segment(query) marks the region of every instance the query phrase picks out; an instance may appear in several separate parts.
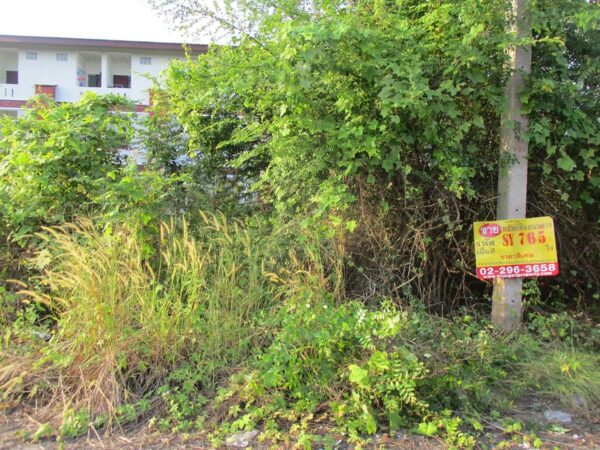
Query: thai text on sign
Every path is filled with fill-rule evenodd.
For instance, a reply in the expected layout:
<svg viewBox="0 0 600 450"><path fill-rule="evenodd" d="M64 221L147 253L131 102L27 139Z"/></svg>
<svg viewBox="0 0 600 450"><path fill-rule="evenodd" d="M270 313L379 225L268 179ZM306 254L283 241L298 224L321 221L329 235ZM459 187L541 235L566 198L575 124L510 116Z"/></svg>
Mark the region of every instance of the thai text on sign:
<svg viewBox="0 0 600 450"><path fill-rule="evenodd" d="M476 261L476 271L478 279L508 278L519 278L558 275L559 269L553 220L549 217L536 217L538 218L504 220L481 222L474 222L474 237Z"/></svg>

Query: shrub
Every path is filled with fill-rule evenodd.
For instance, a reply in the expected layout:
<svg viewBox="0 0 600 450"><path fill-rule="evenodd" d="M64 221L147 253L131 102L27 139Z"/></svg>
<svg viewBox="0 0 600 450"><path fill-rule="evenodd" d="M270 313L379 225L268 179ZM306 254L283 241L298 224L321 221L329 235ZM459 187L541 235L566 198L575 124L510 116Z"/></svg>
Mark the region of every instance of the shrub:
<svg viewBox="0 0 600 450"><path fill-rule="evenodd" d="M120 166L119 150L128 146L132 133L130 113L125 112L133 106L121 96L98 96L92 93L88 93L75 103L54 104L50 99L36 98L23 116L14 121L9 118L3 118L0 145L0 220L16 238L38 231L40 225L57 224L73 219L76 214L89 210L95 193L94 183L116 170Z"/></svg>
<svg viewBox="0 0 600 450"><path fill-rule="evenodd" d="M475 280L471 223L494 217L499 161L499 129L504 105L507 74L506 48L513 46L515 36L506 32L509 2L503 1L452 0L441 2L410 1L371 3L325 2L274 2L226 0L232 5L230 23L248 27L248 36L241 34L235 46L216 46L198 59L178 62L170 68L166 82L171 109L189 134L191 149L200 149L206 157L196 159L201 172L212 173L216 168L234 167L284 219L300 215L304 220L335 216L357 230L348 243L352 275L346 279L358 295L378 297L398 295L401 289L444 311L486 294L490 286ZM560 239L561 276L543 281L543 294L551 292L547 286L564 288L563 302L578 298L591 305L600 284L600 236L598 225L600 144L598 80L600 53L598 4L581 0L530 1L532 33L532 67L521 100L531 123L526 137L529 143L528 214L554 216ZM189 23L217 16L219 25L228 24L227 9L203 16L185 1L153 1L166 7L175 20Z"/></svg>
<svg viewBox="0 0 600 450"><path fill-rule="evenodd" d="M571 346L585 349L593 351L600 349L600 324L594 322L588 315L583 312L575 312L569 313L564 311L557 313L545 314L538 312L530 314L528 328L538 339L548 342L562 341Z"/></svg>
<svg viewBox="0 0 600 450"><path fill-rule="evenodd" d="M134 142L134 118L130 111L134 106L122 96L86 94L78 102L57 104L46 98L35 98L23 116L15 120L7 118L3 120L0 136L0 233L9 235L10 239L21 244L28 243L30 235L39 231L41 226L60 225L82 215L94 215L104 222L117 222L131 219L146 225L163 215L181 212L177 208L167 209L177 185L185 180L175 174L164 174L157 170L139 170L134 160L129 162L122 151Z"/></svg>
<svg viewBox="0 0 600 450"><path fill-rule="evenodd" d="M478 419L500 411L510 415L514 401L528 390L536 391L544 397L587 412L593 412L598 402L600 367L597 355L557 340L541 342L525 330L511 335L496 334L487 320L467 314L449 320L433 316L415 306L400 308L387 300L375 308L359 302L336 303L330 293L323 289L323 277L314 273L299 272L284 281L289 298L269 323L274 332L272 343L259 353L258 359L249 369L235 376L228 388L221 390L216 402L218 417L223 417L220 434L260 427L273 439L287 431L299 442L319 423L333 423L338 432L348 432L351 439L358 441L374 432L404 429L420 434L442 436L451 447L472 447L475 441L470 433L484 430Z"/></svg>

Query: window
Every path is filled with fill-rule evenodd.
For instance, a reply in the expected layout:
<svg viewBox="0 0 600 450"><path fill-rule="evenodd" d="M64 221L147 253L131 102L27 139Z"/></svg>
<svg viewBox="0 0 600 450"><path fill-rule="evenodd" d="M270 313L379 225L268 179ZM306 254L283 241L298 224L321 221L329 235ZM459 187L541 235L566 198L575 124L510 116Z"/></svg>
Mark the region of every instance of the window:
<svg viewBox="0 0 600 450"><path fill-rule="evenodd" d="M149 57L143 56L145 57L140 57L140 65L150 65L152 64L151 57Z"/></svg>
<svg viewBox="0 0 600 450"><path fill-rule="evenodd" d="M131 86L131 79L129 76L125 75L113 75L113 87L116 88L130 88Z"/></svg>
<svg viewBox="0 0 600 450"><path fill-rule="evenodd" d="M88 74L88 87L101 87L101 74Z"/></svg>
<svg viewBox="0 0 600 450"><path fill-rule="evenodd" d="M69 54L60 52L61 53L56 53L56 60L59 61L67 61L68 59L68 55Z"/></svg>
<svg viewBox="0 0 600 450"><path fill-rule="evenodd" d="M26 52L26 59L29 60L36 60L38 59L38 55L37 52Z"/></svg>
<svg viewBox="0 0 600 450"><path fill-rule="evenodd" d="M8 70L7 72L6 70L6 84L18 84L18 71L12 71Z"/></svg>

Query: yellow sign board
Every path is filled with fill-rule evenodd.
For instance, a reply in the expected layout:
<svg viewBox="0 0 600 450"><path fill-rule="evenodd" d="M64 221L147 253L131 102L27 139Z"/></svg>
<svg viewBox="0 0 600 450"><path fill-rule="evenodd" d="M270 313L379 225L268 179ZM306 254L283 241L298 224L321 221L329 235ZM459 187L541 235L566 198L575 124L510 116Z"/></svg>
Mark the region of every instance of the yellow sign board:
<svg viewBox="0 0 600 450"><path fill-rule="evenodd" d="M474 223L474 237L476 261L476 271L478 279L509 278L519 278L558 275L559 269L553 221L551 217L537 217L537 218L491 221Z"/></svg>

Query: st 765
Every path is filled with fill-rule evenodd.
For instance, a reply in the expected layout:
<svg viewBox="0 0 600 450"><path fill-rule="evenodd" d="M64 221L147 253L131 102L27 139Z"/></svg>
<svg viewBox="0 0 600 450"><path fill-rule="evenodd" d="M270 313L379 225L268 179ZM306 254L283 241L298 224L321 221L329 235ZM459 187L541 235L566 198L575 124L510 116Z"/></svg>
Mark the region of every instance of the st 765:
<svg viewBox="0 0 600 450"><path fill-rule="evenodd" d="M521 244L519 245L523 245L526 243L533 245L534 244L542 244L546 243L547 239L544 230L540 230L536 232L531 232L507 233L503 234L502 239L503 246L515 246L515 240Z"/></svg>

